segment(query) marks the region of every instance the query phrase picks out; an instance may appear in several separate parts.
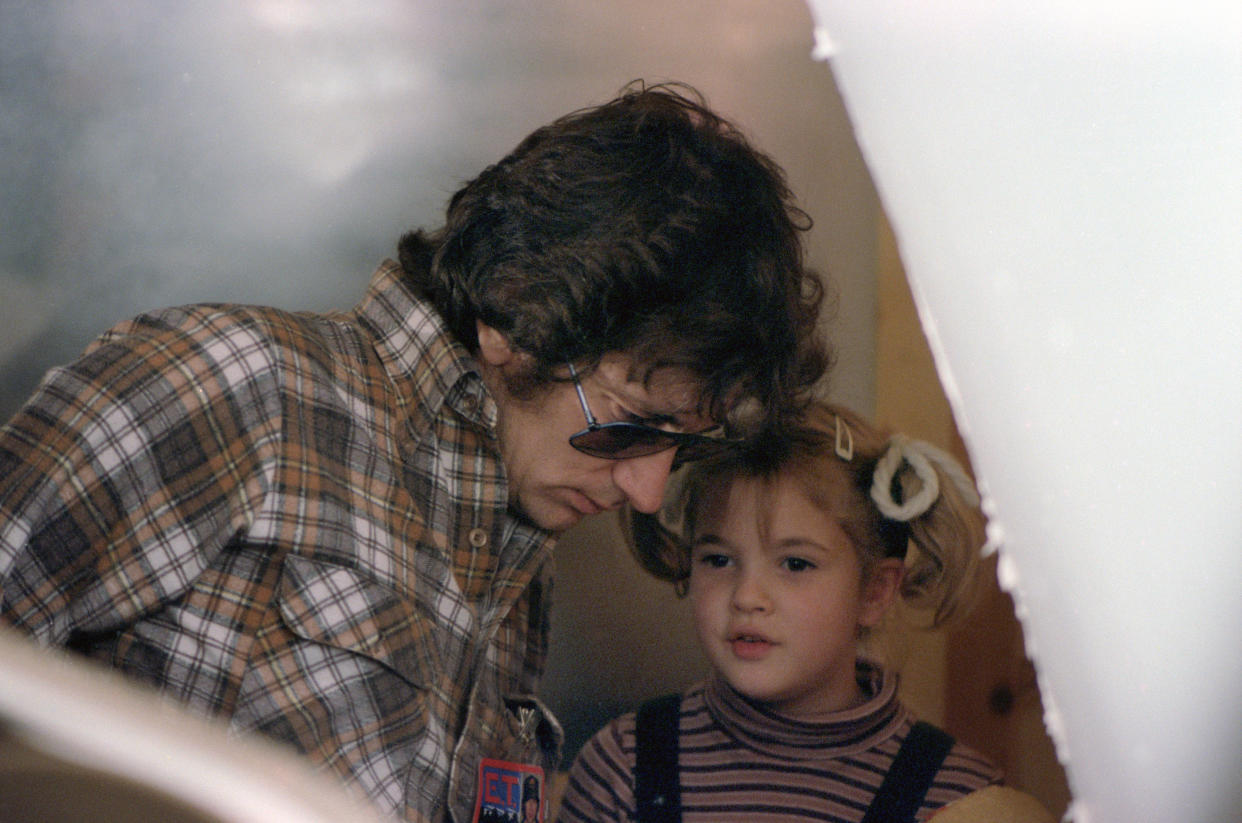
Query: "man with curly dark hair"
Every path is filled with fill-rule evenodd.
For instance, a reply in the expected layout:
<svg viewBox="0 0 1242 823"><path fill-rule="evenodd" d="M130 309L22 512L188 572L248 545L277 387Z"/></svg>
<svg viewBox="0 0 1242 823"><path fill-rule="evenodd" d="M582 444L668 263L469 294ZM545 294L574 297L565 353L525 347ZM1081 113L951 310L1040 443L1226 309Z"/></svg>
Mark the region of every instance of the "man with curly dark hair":
<svg viewBox="0 0 1242 823"><path fill-rule="evenodd" d="M443 227L402 237L398 260L381 263L362 302L350 312L312 314L241 305L195 305L148 313L106 331L77 361L53 371L0 435L0 623L108 663L230 723L284 741L361 788L386 812L415 821L464 820L529 774L555 766L560 728L534 696L545 659L551 549L556 535L590 514L621 507L655 511L671 469L778 423L825 371L829 358L815 330L823 286L804 266L800 234L810 222L794 204L780 169L686 87L634 85L606 104L577 111L536 131L452 196Z"/></svg>

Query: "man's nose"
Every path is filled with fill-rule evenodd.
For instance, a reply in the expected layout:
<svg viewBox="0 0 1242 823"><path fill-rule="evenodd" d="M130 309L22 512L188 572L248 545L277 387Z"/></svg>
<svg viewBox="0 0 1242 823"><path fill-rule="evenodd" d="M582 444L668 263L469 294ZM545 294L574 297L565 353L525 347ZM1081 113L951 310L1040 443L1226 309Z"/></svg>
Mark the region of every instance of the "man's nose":
<svg viewBox="0 0 1242 823"><path fill-rule="evenodd" d="M654 454L616 461L613 471L614 484L622 491L633 508L644 513L652 514L658 511L661 507L676 451L671 448Z"/></svg>

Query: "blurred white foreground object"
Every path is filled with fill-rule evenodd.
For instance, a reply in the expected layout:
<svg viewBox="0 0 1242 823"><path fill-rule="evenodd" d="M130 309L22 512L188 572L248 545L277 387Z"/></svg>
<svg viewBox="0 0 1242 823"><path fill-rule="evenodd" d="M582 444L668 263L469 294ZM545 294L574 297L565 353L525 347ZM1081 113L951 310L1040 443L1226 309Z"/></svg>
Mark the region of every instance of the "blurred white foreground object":
<svg viewBox="0 0 1242 823"><path fill-rule="evenodd" d="M992 529L1040 677L1048 725L1076 796L1069 815L1078 823L1218 823L1242 820L1242 596L1242 77L1242 4L1235 0L1048 0L808 0L816 25L816 54L827 59L894 230L925 331L986 498Z"/></svg>
<svg viewBox="0 0 1242 823"><path fill-rule="evenodd" d="M317 772L291 753L263 740L229 737L224 727L205 721L150 691L127 683L119 675L63 653L38 648L8 631L0 631L0 819L7 823L68 823L87 820L103 823L301 823L377 823L382 819L361 800L351 797L333 775Z"/></svg>

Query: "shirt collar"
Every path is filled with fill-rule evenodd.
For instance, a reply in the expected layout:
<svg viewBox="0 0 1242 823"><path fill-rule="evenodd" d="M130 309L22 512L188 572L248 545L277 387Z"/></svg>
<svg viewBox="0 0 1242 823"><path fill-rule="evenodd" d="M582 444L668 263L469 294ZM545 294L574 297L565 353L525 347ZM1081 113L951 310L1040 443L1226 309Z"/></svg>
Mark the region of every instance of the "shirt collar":
<svg viewBox="0 0 1242 823"><path fill-rule="evenodd" d="M463 417L495 436L498 412L495 402L483 383L477 362L467 349L450 334L443 320L433 307L418 297L407 281L407 276L398 263L387 258L376 269L364 298L355 313L374 333L376 350L386 373L396 389L397 400L418 428L435 416L441 406L447 404Z"/></svg>

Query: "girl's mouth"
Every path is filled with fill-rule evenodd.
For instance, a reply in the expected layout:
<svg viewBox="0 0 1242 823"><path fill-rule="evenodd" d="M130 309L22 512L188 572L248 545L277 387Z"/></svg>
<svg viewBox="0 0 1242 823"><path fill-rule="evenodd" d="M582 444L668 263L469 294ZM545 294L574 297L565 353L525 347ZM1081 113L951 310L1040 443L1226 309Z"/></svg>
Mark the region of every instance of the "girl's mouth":
<svg viewBox="0 0 1242 823"><path fill-rule="evenodd" d="M767 656L773 646L771 641L759 635L741 633L732 636L729 641L733 654L738 658L744 660L757 660Z"/></svg>

